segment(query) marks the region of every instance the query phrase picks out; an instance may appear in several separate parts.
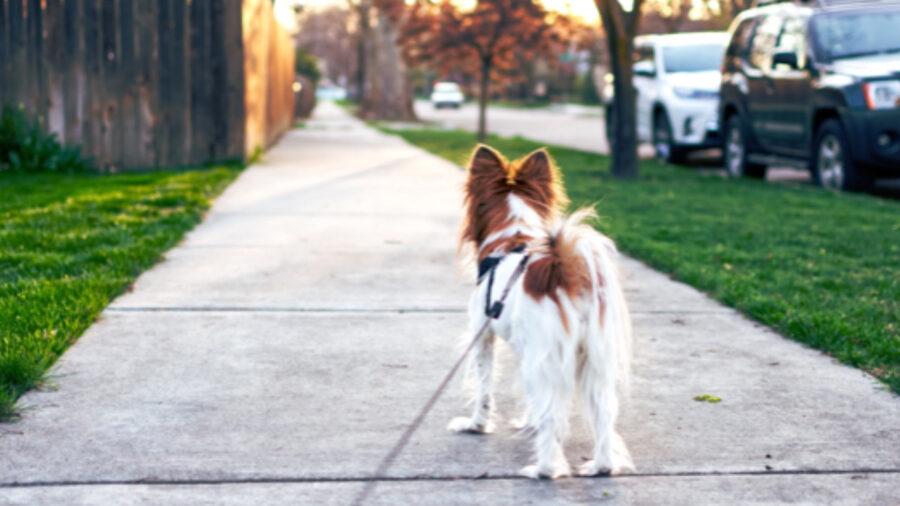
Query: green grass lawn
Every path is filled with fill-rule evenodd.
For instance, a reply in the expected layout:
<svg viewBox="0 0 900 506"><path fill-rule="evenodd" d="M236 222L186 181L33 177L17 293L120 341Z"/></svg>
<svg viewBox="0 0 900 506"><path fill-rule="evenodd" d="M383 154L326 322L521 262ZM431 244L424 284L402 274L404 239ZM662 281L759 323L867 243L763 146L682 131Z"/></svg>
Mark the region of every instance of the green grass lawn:
<svg viewBox="0 0 900 506"><path fill-rule="evenodd" d="M0 174L0 341L0 419L7 420L15 416L15 401L26 390L41 386L47 370L67 347L75 341L113 297L125 291L139 273L151 266L189 230L197 223L212 201L240 172L240 166L222 166L208 169L118 175Z"/></svg>
<svg viewBox="0 0 900 506"><path fill-rule="evenodd" d="M610 178L607 157L552 145L549 151L561 167L573 208L593 203L601 217L599 228L614 238L623 251L741 311L792 338L826 352L844 362L867 370L900 394L900 203L867 195L839 194L808 187L781 185L749 180L726 180L717 175L703 175L692 170L642 162L639 180L623 181ZM476 144L473 134L457 131L405 130L394 132L410 142L462 166ZM487 141L512 160L542 145L525 139L492 137Z"/></svg>

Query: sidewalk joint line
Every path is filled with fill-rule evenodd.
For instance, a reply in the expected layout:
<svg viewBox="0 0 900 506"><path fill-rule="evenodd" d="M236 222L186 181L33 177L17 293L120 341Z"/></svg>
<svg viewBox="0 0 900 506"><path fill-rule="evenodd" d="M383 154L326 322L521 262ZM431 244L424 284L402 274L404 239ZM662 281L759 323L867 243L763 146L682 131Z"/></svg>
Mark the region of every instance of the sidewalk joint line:
<svg viewBox="0 0 900 506"><path fill-rule="evenodd" d="M228 306L126 306L122 307L108 307L104 311L115 312L209 312L266 313L270 312L281 313L342 313L388 314L423 313L459 314L467 312L462 308L439 307L429 308L425 307L395 308L338 308L316 307L286 307L272 306L250 307Z"/></svg>
<svg viewBox="0 0 900 506"><path fill-rule="evenodd" d="M274 477L222 479L149 479L119 480L72 480L20 482L0 482L0 489L78 486L161 485L180 486L203 485L279 484L331 483L404 482L440 482L530 480L532 479L516 474L499 474L495 475L451 476L397 476L375 477ZM562 480L625 479L696 477L735 477L748 476L753 477L776 476L815 475L900 474L900 468L877 468L873 469L855 469L833 470L818 469L804 470L778 470L707 472L700 471L643 473L629 474L614 476L574 476Z"/></svg>

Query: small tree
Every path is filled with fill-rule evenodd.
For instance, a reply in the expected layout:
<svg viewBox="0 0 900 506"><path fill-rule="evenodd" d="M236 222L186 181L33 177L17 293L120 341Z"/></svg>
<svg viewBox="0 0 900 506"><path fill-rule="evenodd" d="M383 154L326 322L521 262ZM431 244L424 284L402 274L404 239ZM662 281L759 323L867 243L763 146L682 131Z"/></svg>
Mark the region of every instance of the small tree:
<svg viewBox="0 0 900 506"><path fill-rule="evenodd" d="M633 83L633 67L634 39L638 31L643 0L633 0L632 11L626 11L618 0L595 0L607 35L607 43L609 55L609 61L614 79L613 86L614 90L613 119L608 124L615 130L612 136L615 140L610 148L611 160L611 171L614 176L622 178L636 178L638 174L638 166L636 128L636 95Z"/></svg>
<svg viewBox="0 0 900 506"><path fill-rule="evenodd" d="M564 19L561 15L549 13L540 3L529 0L477 0L472 10L463 11L451 0L442 0L436 3L426 0L417 0L400 38L410 61L431 64L447 73L451 67L475 68L479 76L479 117L478 138L483 141L486 136L486 108L490 93L490 85L496 71L516 67L516 55L524 53L532 58L541 53L552 53L560 41L558 23Z"/></svg>

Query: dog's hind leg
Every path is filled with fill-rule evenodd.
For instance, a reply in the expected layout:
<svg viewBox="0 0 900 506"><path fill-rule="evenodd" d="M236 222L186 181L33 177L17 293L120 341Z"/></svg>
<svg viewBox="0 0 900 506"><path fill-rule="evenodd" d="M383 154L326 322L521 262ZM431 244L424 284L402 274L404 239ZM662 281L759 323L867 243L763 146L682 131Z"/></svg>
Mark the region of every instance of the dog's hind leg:
<svg viewBox="0 0 900 506"><path fill-rule="evenodd" d="M579 356L578 380L581 391L582 403L592 427L595 443L593 459L581 465L578 470L579 475L588 476L614 473L633 468L632 461L624 442L616 432L614 426L618 411L618 402L615 384L615 373L609 370L601 371L596 369L590 360L582 360ZM611 368L615 364L607 364Z"/></svg>
<svg viewBox="0 0 900 506"><path fill-rule="evenodd" d="M474 348L471 365L474 370L476 384L473 413L471 417L459 417L452 419L448 426L448 430L456 432L479 433L491 432L490 413L493 401L491 392L492 382L494 333L489 327Z"/></svg>
<svg viewBox="0 0 900 506"><path fill-rule="evenodd" d="M527 466L520 471L522 475L532 478L553 478L570 475L570 468L564 457L560 442L567 432L569 406L574 388L574 368L570 367L571 361L569 347L562 338L548 342L541 343L532 341L536 346L522 346L522 376L529 418L529 426L534 432L535 464Z"/></svg>

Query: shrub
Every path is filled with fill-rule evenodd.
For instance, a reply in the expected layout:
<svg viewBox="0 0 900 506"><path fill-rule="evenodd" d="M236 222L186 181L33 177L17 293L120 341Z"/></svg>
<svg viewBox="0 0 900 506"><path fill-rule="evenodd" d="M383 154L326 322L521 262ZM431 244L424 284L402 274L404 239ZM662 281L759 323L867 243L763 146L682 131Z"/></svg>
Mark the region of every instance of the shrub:
<svg viewBox="0 0 900 506"><path fill-rule="evenodd" d="M80 149L76 147L64 147L58 141L55 133L44 133L40 121L28 119L22 107L7 106L3 107L0 117L0 171L23 172L77 172L89 170L91 165L80 156Z"/></svg>
<svg viewBox="0 0 900 506"><path fill-rule="evenodd" d="M319 67L317 58L313 55L302 49L297 49L295 55L295 72L310 79L315 87L322 76Z"/></svg>

